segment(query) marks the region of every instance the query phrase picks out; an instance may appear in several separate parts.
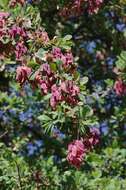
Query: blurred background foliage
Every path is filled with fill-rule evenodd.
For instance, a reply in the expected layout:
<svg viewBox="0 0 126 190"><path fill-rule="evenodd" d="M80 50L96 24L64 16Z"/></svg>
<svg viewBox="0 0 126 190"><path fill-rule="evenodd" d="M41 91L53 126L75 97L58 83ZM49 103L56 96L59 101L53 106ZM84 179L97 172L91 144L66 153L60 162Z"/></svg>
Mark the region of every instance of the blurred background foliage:
<svg viewBox="0 0 126 190"><path fill-rule="evenodd" d="M61 36L68 34L72 35L74 45L72 50L79 63L78 69L82 76L88 76L89 79L87 85L88 92L87 103L92 106L97 117L97 127L100 129L101 135L100 145L91 153L87 155L82 167L79 171L69 165L64 157L66 156L65 150L67 146L65 143L66 136L56 129L49 136L43 132L40 121L38 118L43 111L43 102L38 92L33 92L27 84L22 90L15 81L15 63L0 62L0 152L0 190L40 190L48 190L126 190L126 96L118 97L113 89L113 84L117 77L115 72L113 71L115 67L126 69L126 1L113 0L111 1L106 0L97 14L89 15L85 10L81 16L65 18L59 15L59 9L69 2L62 0L49 1L44 0L32 1L27 1L26 5L23 9L18 6L11 10L16 18L21 8L21 15L26 19L32 19L32 24L34 28L38 23L37 19L41 20L41 24L46 30L51 38L56 35ZM0 0L0 9L8 12L7 5L8 1ZM126 73L121 73L126 81Z"/></svg>

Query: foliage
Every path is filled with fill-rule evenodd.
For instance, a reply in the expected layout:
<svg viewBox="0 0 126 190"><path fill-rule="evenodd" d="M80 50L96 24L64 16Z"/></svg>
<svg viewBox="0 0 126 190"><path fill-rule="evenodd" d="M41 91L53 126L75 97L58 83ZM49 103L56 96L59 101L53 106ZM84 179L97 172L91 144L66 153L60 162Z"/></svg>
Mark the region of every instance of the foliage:
<svg viewBox="0 0 126 190"><path fill-rule="evenodd" d="M0 147L1 151L0 158L0 190L15 190L19 189L23 190L75 190L126 190L126 173L125 168L126 152L125 147L126 131L126 119L125 115L126 109L126 49L125 40L126 36L125 1L117 0L108 1L106 0L90 0L86 1L80 0L73 1L63 0L54 0L56 1L46 0L0 0Z"/></svg>
<svg viewBox="0 0 126 190"><path fill-rule="evenodd" d="M8 148L1 144L2 150L0 159L1 163L0 170L1 173L0 184L1 189L15 189L19 188L24 189L35 189L39 188L44 189L75 189L80 190L78 189L96 190L98 187L100 190L104 189L106 190L111 189L116 190L121 190L126 188L126 183L124 179L123 179L126 174L125 171L124 164L126 157L126 153L125 149L112 148L108 147L102 151L101 155L94 153L90 154L86 159L84 168L80 170L71 169L67 170L67 167L64 171L60 166L62 162L63 165L63 160L57 165L55 165L54 159L53 155L52 157L44 159L42 155L38 158L40 159L25 160L18 155L16 155Z"/></svg>

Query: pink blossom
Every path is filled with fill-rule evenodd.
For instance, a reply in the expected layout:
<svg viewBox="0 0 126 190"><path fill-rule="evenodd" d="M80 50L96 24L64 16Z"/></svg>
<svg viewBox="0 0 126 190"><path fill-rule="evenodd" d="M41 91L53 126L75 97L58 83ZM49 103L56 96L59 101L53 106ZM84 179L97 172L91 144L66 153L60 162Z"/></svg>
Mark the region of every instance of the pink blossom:
<svg viewBox="0 0 126 190"><path fill-rule="evenodd" d="M27 52L27 47L25 46L23 40L22 42L18 42L15 49L16 60L20 61L21 60L23 55Z"/></svg>
<svg viewBox="0 0 126 190"><path fill-rule="evenodd" d="M60 88L55 85L57 84L54 84L51 88L51 93L52 95L50 99L50 104L53 109L55 109L56 106L59 101L61 101L62 97Z"/></svg>
<svg viewBox="0 0 126 190"><path fill-rule="evenodd" d="M9 13L4 12L0 12L0 38L6 35L7 33L7 29L5 28L6 24L6 19L9 15Z"/></svg>
<svg viewBox="0 0 126 190"><path fill-rule="evenodd" d="M75 82L71 81L67 80L69 81L66 81L62 82L60 86L63 96L63 100L65 100L69 105L73 105L77 104L78 100L78 96L80 91L78 86L73 83Z"/></svg>
<svg viewBox="0 0 126 190"><path fill-rule="evenodd" d="M101 7L101 6L103 2L103 0L88 0L88 8L89 6L88 10L89 14L93 14L98 12L100 7Z"/></svg>
<svg viewBox="0 0 126 190"><path fill-rule="evenodd" d="M40 38L43 42L43 43L47 44L49 42L49 38L47 32L43 31L40 36Z"/></svg>
<svg viewBox="0 0 126 190"><path fill-rule="evenodd" d="M67 159L69 163L73 165L77 168L79 168L80 167L84 157L95 145L99 143L100 133L98 129L96 128L91 128L89 134L84 138L80 140L75 140L71 143L68 146L68 152Z"/></svg>
<svg viewBox="0 0 126 190"><path fill-rule="evenodd" d="M50 104L53 109L55 109L56 108L57 102L54 96L52 95L50 99Z"/></svg>
<svg viewBox="0 0 126 190"><path fill-rule="evenodd" d="M46 82L47 81L41 80L40 83L40 88L44 94L47 94L48 92L48 86Z"/></svg>
<svg viewBox="0 0 126 190"><path fill-rule="evenodd" d="M52 51L52 53L55 59L61 59L63 55L60 48L54 47Z"/></svg>
<svg viewBox="0 0 126 190"><path fill-rule="evenodd" d="M66 58L66 56L62 54L61 56L62 57L58 59L61 60L63 64L64 68L67 67Z"/></svg>
<svg viewBox="0 0 126 190"><path fill-rule="evenodd" d="M86 5L88 8L88 13L91 14L96 14L99 10L103 2L103 0L73 0L73 2L72 3L68 3L68 5L63 8L60 12L60 15L64 17L75 16L79 16L83 13L84 9L84 5Z"/></svg>
<svg viewBox="0 0 126 190"><path fill-rule="evenodd" d="M100 137L100 132L98 128L90 128L90 131L88 139L90 143L91 148L92 147L99 143Z"/></svg>
<svg viewBox="0 0 126 190"><path fill-rule="evenodd" d="M122 96L122 95L126 95L126 86L121 79L120 79L116 81L114 85L114 89L117 95Z"/></svg>
<svg viewBox="0 0 126 190"><path fill-rule="evenodd" d="M31 68L30 68L26 66L19 66L18 68L17 66L16 75L16 80L22 85L28 78L28 77L31 73Z"/></svg>
<svg viewBox="0 0 126 190"><path fill-rule="evenodd" d="M68 80L66 81L61 83L61 90L66 93L67 93L71 96L74 97L72 96L77 96L78 95L80 90L79 91L79 87L75 85L73 81Z"/></svg>
<svg viewBox="0 0 126 190"><path fill-rule="evenodd" d="M9 13L5 12L0 12L0 18L7 18L9 15Z"/></svg>
<svg viewBox="0 0 126 190"><path fill-rule="evenodd" d="M64 82L66 81L62 82L60 86L62 91L66 93L68 92L66 82Z"/></svg>
<svg viewBox="0 0 126 190"><path fill-rule="evenodd" d="M68 152L67 159L69 163L77 168L79 168L81 166L83 159L83 158L85 154L85 148L82 140L74 140L73 142L68 145Z"/></svg>
<svg viewBox="0 0 126 190"><path fill-rule="evenodd" d="M18 26L14 26L10 29L9 33L12 38L16 38L17 36L20 37L25 38L27 36L26 31L22 28Z"/></svg>
<svg viewBox="0 0 126 190"><path fill-rule="evenodd" d="M35 36L39 42L41 42L46 45L46 43L47 45L49 41L49 37L46 31L42 31L41 29L39 31L38 29L35 33Z"/></svg>
<svg viewBox="0 0 126 190"><path fill-rule="evenodd" d="M56 99L57 100L61 100L61 95L60 88L55 85L57 84L54 84L51 89L51 91L53 95Z"/></svg>
<svg viewBox="0 0 126 190"><path fill-rule="evenodd" d="M52 71L51 70L50 65L46 63L45 63L41 65L39 70L37 72L36 70L35 77L35 82L40 88L44 94L47 94L48 91L52 91L53 97L54 95L54 91L55 91L53 86L55 82L55 77Z"/></svg>
<svg viewBox="0 0 126 190"><path fill-rule="evenodd" d="M58 60L57 59L62 61L64 69L65 68L66 68L72 65L73 63L73 56L71 52L67 52L66 54L63 54L60 48L54 47L52 51L52 54L54 58L54 59Z"/></svg>
<svg viewBox="0 0 126 190"><path fill-rule="evenodd" d="M72 65L74 60L73 61L73 56L71 52L67 52L69 53L66 53L64 57L65 57L64 62L63 60L63 65L65 68L71 66Z"/></svg>
<svg viewBox="0 0 126 190"><path fill-rule="evenodd" d="M85 146L86 152L89 152L95 145L99 143L100 139L100 133L99 129L92 127L94 128L90 128L89 134L84 138L83 137L83 142Z"/></svg>
<svg viewBox="0 0 126 190"><path fill-rule="evenodd" d="M70 3L61 10L60 15L66 17L73 16L77 16L81 15L83 11L82 7L83 7L84 0L75 0L71 3Z"/></svg>
<svg viewBox="0 0 126 190"><path fill-rule="evenodd" d="M38 70L37 72L36 70L35 75L35 82L39 84L41 84L42 78L41 80L41 76Z"/></svg>
<svg viewBox="0 0 126 190"><path fill-rule="evenodd" d="M49 64L45 63L41 65L40 69L43 73L43 75L47 75L50 76L51 74L51 70Z"/></svg>
<svg viewBox="0 0 126 190"><path fill-rule="evenodd" d="M54 47L52 51L53 58L57 60L61 60L64 66L66 65L66 56L64 56L60 48Z"/></svg>
<svg viewBox="0 0 126 190"><path fill-rule="evenodd" d="M35 79L35 85L37 83L39 86L43 94L47 94L48 92L48 83L47 79L46 81L42 79L41 75L39 71L36 71L35 76L36 74Z"/></svg>

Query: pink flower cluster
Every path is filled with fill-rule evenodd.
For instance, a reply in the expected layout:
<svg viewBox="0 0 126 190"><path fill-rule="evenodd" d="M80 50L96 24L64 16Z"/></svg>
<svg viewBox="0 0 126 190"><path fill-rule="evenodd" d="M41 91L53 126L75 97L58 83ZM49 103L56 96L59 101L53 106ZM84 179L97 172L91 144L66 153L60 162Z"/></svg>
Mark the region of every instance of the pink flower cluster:
<svg viewBox="0 0 126 190"><path fill-rule="evenodd" d="M89 150L93 149L94 146L99 143L100 132L98 128L90 128L89 135L88 133L87 138L86 136L83 140L83 142L86 148L86 152L91 151Z"/></svg>
<svg viewBox="0 0 126 190"><path fill-rule="evenodd" d="M21 37L19 38L24 38L24 40L27 36L27 34L24 28L14 25L10 28L9 33L11 38L15 39Z"/></svg>
<svg viewBox="0 0 126 190"><path fill-rule="evenodd" d="M14 50L15 51L11 52L12 54L15 53L16 60L21 61L22 61L23 57L27 52L27 48L25 44L25 42L27 38L27 34L26 30L22 27L17 26L12 24L11 26L9 23L9 18L8 20L9 15L10 14L6 13L1 12L0 15L0 36L1 42L3 38L4 39L8 38L10 42L9 42L13 48ZM5 55L4 48L3 50L3 54ZM14 42L16 45L13 45L13 40Z"/></svg>
<svg viewBox="0 0 126 190"><path fill-rule="evenodd" d="M72 106L76 105L78 102L79 88L73 80L68 80L61 75L60 76L60 72L64 72L72 77L75 68L73 55L72 55L71 51L62 52L61 48L56 47L52 47L52 49L46 49L44 56L44 60L42 62L36 55L31 52L31 56L28 47L28 40L33 41L35 45L36 51L41 47L40 45L46 46L50 41L47 32L41 29L41 28L35 31L30 31L24 27L22 22L15 24L15 21L11 21L8 19L9 13L0 13L0 24L2 29L5 29L5 33L2 33L0 37L4 40L5 37L9 39L9 43L4 45L1 39L0 44L1 48L0 55L1 59L4 57L8 56L8 51L5 50L9 48L9 54L13 59L14 54L17 62L18 60L22 65L17 68L16 75L16 80L22 85L27 81L35 88L39 88L44 95L51 93L50 104L54 110L58 104L64 101L68 104ZM34 74L34 79L32 79L28 76L32 75L32 69L27 66L27 57L32 59L34 57L36 62L39 67ZM52 63L56 69L51 68ZM18 2L20 1L15 1Z"/></svg>
<svg viewBox="0 0 126 190"><path fill-rule="evenodd" d="M55 84L53 85L51 89L51 92L52 96L51 94L50 104L53 109L55 109L57 104L62 101L64 101L69 105L73 106L77 104L78 100L78 96L80 91L78 86L75 85L73 81L67 80L63 82L62 82L59 87Z"/></svg>
<svg viewBox="0 0 126 190"><path fill-rule="evenodd" d="M84 7L85 5L89 8L87 9L89 14L96 14L99 10L103 2L103 0L75 0L71 3L70 3L61 10L60 15L64 17L75 16L80 16L84 11Z"/></svg>
<svg viewBox="0 0 126 190"><path fill-rule="evenodd" d="M121 79L120 79L116 81L114 85L114 89L117 95L119 96L126 95L126 83L125 85Z"/></svg>
<svg viewBox="0 0 126 190"><path fill-rule="evenodd" d="M93 14L98 12L103 2L103 0L88 0L88 10L89 14Z"/></svg>
<svg viewBox="0 0 126 190"><path fill-rule="evenodd" d="M49 39L47 32L40 29L36 31L35 31L34 35L34 39L38 41L40 43L42 43L46 45L47 43L48 45Z"/></svg>
<svg viewBox="0 0 126 190"><path fill-rule="evenodd" d="M9 13L4 12L0 12L0 29L4 27L6 19L8 18L9 14Z"/></svg>
<svg viewBox="0 0 126 190"><path fill-rule="evenodd" d="M9 13L5 12L0 12L0 18L4 18L3 19L8 17L9 15Z"/></svg>
<svg viewBox="0 0 126 190"><path fill-rule="evenodd" d="M15 51L13 52L15 52L16 60L18 61L22 61L23 56L27 53L27 48L25 44L25 41L27 37L27 33L25 29L22 27L18 27L20 26L13 25L9 30L9 34L11 39L16 41Z"/></svg>
<svg viewBox="0 0 126 190"><path fill-rule="evenodd" d="M41 65L39 70L37 71L36 72L35 80L35 84L37 84L41 90L43 94L46 94L50 92L51 87L55 82L55 76L53 72L52 72L49 64L47 63L45 63Z"/></svg>
<svg viewBox="0 0 126 190"><path fill-rule="evenodd" d="M68 145L68 152L67 159L69 163L77 168L78 168L80 167L84 157L85 153L85 148L82 140L74 140L73 142Z"/></svg>
<svg viewBox="0 0 126 190"><path fill-rule="evenodd" d="M77 168L80 168L81 165L84 157L95 145L99 143L99 139L100 133L98 129L94 128L92 128L87 136L83 139L79 140L75 140L71 143L68 146L68 152L67 159L69 163Z"/></svg>
<svg viewBox="0 0 126 190"><path fill-rule="evenodd" d="M4 28L0 29L0 36L1 38L7 36L8 36L8 37L12 43L12 41L15 41L16 45L14 46L14 50L16 58L17 61L21 61L22 62L24 54L25 55L26 55L28 50L26 46L26 43L28 39L36 41L36 43L47 44L49 42L49 38L47 33L44 31L39 30L34 32L33 34L29 32L23 27L15 25L9 26L7 30L7 26L3 23L4 19L3 21L3 15L4 17L7 16L2 14L2 16L0 16L0 23L3 27Z"/></svg>
<svg viewBox="0 0 126 190"><path fill-rule="evenodd" d="M43 94L51 93L50 104L53 109L55 109L58 103L64 101L70 105L76 105L78 101L79 87L76 86L73 81L69 81L69 80L64 81L57 85L56 86L56 81L58 80L55 75L53 71L51 71L49 64L45 63L40 66L40 68L39 73L37 70L35 80L37 84L38 84Z"/></svg>
<svg viewBox="0 0 126 190"><path fill-rule="evenodd" d="M68 53L63 54L60 48L54 47L52 51L52 54L55 60L59 60L62 61L63 65L62 64L63 68L70 68L73 64L73 60L74 62L73 56L71 52L66 52Z"/></svg>
<svg viewBox="0 0 126 190"><path fill-rule="evenodd" d="M60 48L56 48L56 47L52 49L51 53L49 53L45 55L46 59L46 63L39 62L40 66L38 70L35 73L34 81L29 81L34 87L38 87L41 91L43 95L45 95L49 93L51 93L50 102L50 107L51 105L52 109L56 109L57 105L62 102L64 101L65 102L69 105L73 106L77 104L78 102L78 96L80 91L78 86L76 85L74 81L65 79L60 76L58 70L54 71L51 69L49 56L50 56L52 60L51 61L55 63L58 60L63 60L60 65L62 69L64 68L68 68L73 65L73 56L71 52L63 53L65 54L62 53ZM22 67L22 66L17 69L17 81L22 85L26 80L26 73ZM17 58L20 58L26 51L26 49L24 48L22 43L20 43L17 50L16 55ZM23 73L25 73L25 74L21 74Z"/></svg>
<svg viewBox="0 0 126 190"><path fill-rule="evenodd" d="M27 51L27 47L25 46L23 41L20 42L20 40L16 45L15 50L16 60L18 61L22 61L23 56L25 55Z"/></svg>
<svg viewBox="0 0 126 190"><path fill-rule="evenodd" d="M26 66L19 66L17 69L16 74L17 72L16 77L16 79L22 86L26 80L27 80L32 71L31 68L30 68Z"/></svg>
<svg viewBox="0 0 126 190"><path fill-rule="evenodd" d="M6 31L7 32L5 28L7 17L8 19L9 13L4 12L0 12L0 38L1 40L3 36L6 35Z"/></svg>
<svg viewBox="0 0 126 190"><path fill-rule="evenodd" d="M75 0L71 3L70 3L61 10L60 15L63 17L76 16L80 16L82 14L83 10L83 6L84 0Z"/></svg>

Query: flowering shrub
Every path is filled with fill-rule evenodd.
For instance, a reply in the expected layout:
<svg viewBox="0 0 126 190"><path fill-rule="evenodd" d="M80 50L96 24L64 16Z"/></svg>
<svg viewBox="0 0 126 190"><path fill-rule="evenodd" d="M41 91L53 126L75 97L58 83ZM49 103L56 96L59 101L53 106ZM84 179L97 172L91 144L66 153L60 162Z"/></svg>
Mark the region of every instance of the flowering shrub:
<svg viewBox="0 0 126 190"><path fill-rule="evenodd" d="M48 35L45 31L37 29L33 32L33 31L23 26L23 19L18 26L18 24L10 24L9 18L10 20L9 14L8 17L5 21L3 28L7 28L5 34L2 34L2 39L8 38L10 45L14 51L10 52L10 59L13 60L13 56L15 56L15 60L21 65L17 66L16 75L16 79L22 87L26 82L29 83L34 90L40 89L41 95L42 97L47 96L47 104L46 108L48 111L48 116L44 115L40 116L39 119L46 124L45 130L48 131L52 130L54 127L58 127L57 125L58 123L59 127L67 122L67 118L69 118L70 122L78 131L76 137L78 134L81 138L81 134L85 134L84 130L89 126L84 125L82 118L87 118L93 114L93 112L90 107L86 105L82 99L85 95L86 89L84 86L86 83L87 78L81 78L77 70L77 65L74 60L71 50L71 46L72 44L70 35L65 36L62 40L62 38L54 37L51 41L48 36ZM59 108L62 109L62 121L56 118L61 117L57 112ZM53 119L53 115L51 112L49 113L50 108L57 113L57 117ZM2 55L6 57L7 56L3 49ZM29 44L35 42L33 47ZM35 52L32 52L31 47L34 48ZM48 125L48 120L51 120L50 125ZM63 126L60 130L64 130ZM23 5L22 1L20 2L22 6ZM63 46L67 44L67 47ZM76 120L76 123L72 120ZM5 13L4 17L7 15ZM80 95L82 96L80 100ZM79 164L74 164L79 166ZM11 22L14 23L14 21ZM91 126L91 120L90 123Z"/></svg>
<svg viewBox="0 0 126 190"><path fill-rule="evenodd" d="M31 189L68 190L66 189L105 190L111 189L121 190L126 188L125 179L126 175L125 170L125 160L126 156L125 145L125 121L126 103L125 99L126 93L126 77L125 73L126 69L125 34L126 23L125 20L125 3L121 1L85 0L54 0L53 4L51 0L25 0L1 0L0 3L0 109L0 140L1 154L0 159L1 163L0 170L0 189L4 190L17 189Z"/></svg>

